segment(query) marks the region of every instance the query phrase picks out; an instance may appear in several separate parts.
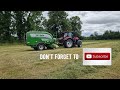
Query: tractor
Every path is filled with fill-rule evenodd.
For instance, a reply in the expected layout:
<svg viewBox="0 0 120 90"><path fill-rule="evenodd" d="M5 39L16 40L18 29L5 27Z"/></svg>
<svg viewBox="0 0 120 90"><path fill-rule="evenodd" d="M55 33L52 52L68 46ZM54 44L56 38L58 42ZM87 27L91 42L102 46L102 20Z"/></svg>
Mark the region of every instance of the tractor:
<svg viewBox="0 0 120 90"><path fill-rule="evenodd" d="M82 47L82 42L78 36L77 32L72 32L66 31L68 32L62 32L59 37L61 38L58 38L59 44L59 45L63 45L65 48L78 47Z"/></svg>

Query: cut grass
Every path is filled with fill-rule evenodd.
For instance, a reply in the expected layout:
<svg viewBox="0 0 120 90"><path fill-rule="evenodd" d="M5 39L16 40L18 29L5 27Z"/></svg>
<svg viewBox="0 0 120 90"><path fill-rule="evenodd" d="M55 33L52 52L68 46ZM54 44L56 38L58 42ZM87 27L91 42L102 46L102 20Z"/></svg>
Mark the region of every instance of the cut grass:
<svg viewBox="0 0 120 90"><path fill-rule="evenodd" d="M114 42L114 45L113 42L106 42L99 44L91 46L86 45L86 46L83 46L85 47L87 46L88 47L93 47L93 46L98 48L99 47L103 48L104 47L108 48L111 47L113 51L114 55L113 53L112 57L113 55L112 60L113 65L111 66L82 66L82 63L78 62L80 61L75 62L71 62L73 63L67 65L66 67L62 68L58 71L53 73L46 78L50 78L52 75L52 78L67 79L65 78L70 79L87 79L85 78L89 79L88 78L92 79L96 78L96 79L100 78L99 79L109 78L107 79L111 78L116 79L116 78L120 78L120 75L119 76L118 72L120 73L120 70L119 65L120 65L119 61L120 59L118 58L117 57L118 62L115 61L116 56L117 56L120 57L119 54L120 56L120 53L117 52L120 52L120 44L119 46L120 41L116 41L118 42ZM118 67L115 66L118 65Z"/></svg>
<svg viewBox="0 0 120 90"><path fill-rule="evenodd" d="M63 48L61 47L57 49L53 50L35 51L31 48L29 46L21 45L6 45L0 46L0 78L4 79L8 78L17 79L24 79L28 78L39 79L52 79L82 79L101 78L99 79L110 78L116 79L120 78L120 61L119 63L120 57L120 41L118 40L106 41L102 40L98 41L90 41L84 42L83 40L83 47L81 48ZM112 66L83 66L82 63L82 48L112 48ZM80 55L80 59L78 60L70 59L72 60L40 60L39 57L40 54L78 54Z"/></svg>

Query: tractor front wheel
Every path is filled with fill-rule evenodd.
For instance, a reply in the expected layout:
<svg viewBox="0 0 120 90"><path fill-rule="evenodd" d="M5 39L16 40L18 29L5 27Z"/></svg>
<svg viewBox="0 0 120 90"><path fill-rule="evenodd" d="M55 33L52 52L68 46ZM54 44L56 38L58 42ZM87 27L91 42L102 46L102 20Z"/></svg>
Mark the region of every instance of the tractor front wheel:
<svg viewBox="0 0 120 90"><path fill-rule="evenodd" d="M83 41L79 40L77 42L78 47L82 47L82 42Z"/></svg>

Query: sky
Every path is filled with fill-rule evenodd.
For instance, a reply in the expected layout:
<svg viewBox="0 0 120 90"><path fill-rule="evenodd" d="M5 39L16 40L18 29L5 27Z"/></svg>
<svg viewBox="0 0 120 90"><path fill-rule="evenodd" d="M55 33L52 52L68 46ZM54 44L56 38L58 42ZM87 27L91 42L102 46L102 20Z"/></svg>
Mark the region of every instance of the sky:
<svg viewBox="0 0 120 90"><path fill-rule="evenodd" d="M69 18L73 16L79 16L83 24L82 25L82 31L83 29L82 33L82 36L89 36L95 32L97 32L99 35L104 33L106 30L119 31L120 31L120 11L65 11L68 13L68 17L66 18ZM47 15L48 11L44 11L46 12L43 12L43 17L44 15L47 19L48 17Z"/></svg>

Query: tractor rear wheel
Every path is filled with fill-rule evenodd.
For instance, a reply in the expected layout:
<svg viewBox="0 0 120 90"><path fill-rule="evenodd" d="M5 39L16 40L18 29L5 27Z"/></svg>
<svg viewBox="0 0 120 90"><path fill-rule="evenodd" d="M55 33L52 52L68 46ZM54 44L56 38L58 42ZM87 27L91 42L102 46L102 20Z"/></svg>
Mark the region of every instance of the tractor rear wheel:
<svg viewBox="0 0 120 90"><path fill-rule="evenodd" d="M66 40L64 43L64 47L69 48L73 47L73 41L70 39Z"/></svg>

